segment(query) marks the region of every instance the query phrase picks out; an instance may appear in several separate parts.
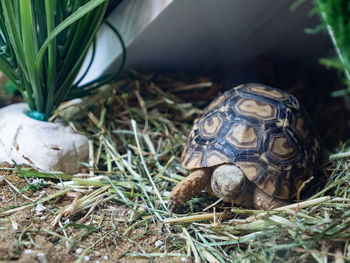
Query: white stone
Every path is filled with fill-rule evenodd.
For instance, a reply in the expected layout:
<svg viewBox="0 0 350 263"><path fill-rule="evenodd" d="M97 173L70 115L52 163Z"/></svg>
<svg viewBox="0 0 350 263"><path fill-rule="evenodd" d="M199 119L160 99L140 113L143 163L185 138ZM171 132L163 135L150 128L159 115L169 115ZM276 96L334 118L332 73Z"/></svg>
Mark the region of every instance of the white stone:
<svg viewBox="0 0 350 263"><path fill-rule="evenodd" d="M42 212L46 209L45 208L43 205L39 204L38 203L35 209L36 211L36 215L40 216L41 214L42 216Z"/></svg>
<svg viewBox="0 0 350 263"><path fill-rule="evenodd" d="M0 109L0 163L5 161L11 163L14 161L18 164L28 164L45 170L64 171L62 172L73 174L79 172L80 162L86 162L88 158L88 140L86 136L74 132L72 128L61 121L53 122L48 122L40 121L30 118L26 114L29 110L25 103L18 103Z"/></svg>
<svg viewBox="0 0 350 263"><path fill-rule="evenodd" d="M40 178L34 178L31 183L33 184L37 184L42 182L43 180Z"/></svg>
<svg viewBox="0 0 350 263"><path fill-rule="evenodd" d="M81 248L79 248L75 250L76 255L77 254L81 254L83 251L83 249Z"/></svg>
<svg viewBox="0 0 350 263"><path fill-rule="evenodd" d="M24 249L24 254L27 255L32 254L34 251L31 249L26 249L25 251Z"/></svg>
<svg viewBox="0 0 350 263"><path fill-rule="evenodd" d="M155 246L158 247L164 244L163 243L161 240L157 240L155 243Z"/></svg>
<svg viewBox="0 0 350 263"><path fill-rule="evenodd" d="M45 189L44 191L43 189L40 193L38 198L41 199L46 193Z"/></svg>
<svg viewBox="0 0 350 263"><path fill-rule="evenodd" d="M17 231L18 229L18 223L15 221L11 220L12 227L14 231Z"/></svg>
<svg viewBox="0 0 350 263"><path fill-rule="evenodd" d="M40 263L47 263L48 261L45 253L40 252L40 253L37 254L37 258Z"/></svg>

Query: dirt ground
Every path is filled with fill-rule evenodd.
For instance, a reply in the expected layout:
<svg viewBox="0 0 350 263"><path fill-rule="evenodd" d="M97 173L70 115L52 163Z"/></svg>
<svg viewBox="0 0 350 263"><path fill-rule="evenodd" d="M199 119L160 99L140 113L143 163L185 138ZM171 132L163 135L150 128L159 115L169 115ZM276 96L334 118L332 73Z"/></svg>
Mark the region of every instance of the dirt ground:
<svg viewBox="0 0 350 263"><path fill-rule="evenodd" d="M72 228L66 229L66 234L70 239L74 238L78 238L79 242L71 246L69 242L64 242L61 238L54 235L50 230L57 230L58 226L52 226L58 207L63 207L72 202L73 197L65 196L45 203L45 207L51 212L43 214L37 211L36 207L27 208L11 214L8 216L0 218L0 262L38 262L42 263L47 262L75 262L83 252L84 249L92 245L96 240L96 236L102 236L111 232L111 225L114 225L115 230L104 240L98 244L84 256L82 262L150 262L150 259L131 256L126 253L131 252L136 253L142 250L148 253L164 253L167 237L163 232L162 225L153 224L148 226L148 229L137 228L129 232L127 239L119 237L118 233L125 231L127 226L121 219L128 210L113 203L102 204L99 208L104 216L101 222L101 218L89 218L90 222L83 223L93 226L100 224L98 230L92 235L87 234L87 229ZM24 188L27 184L25 180L19 177L14 173L7 171L1 171L0 188L0 210L13 206L17 203L25 203L29 201L17 193L15 194L9 189L9 182L18 189ZM44 197L57 191L53 186L49 186L37 191L28 190L21 193L27 197L35 199L39 197ZM152 259L152 262L182 262L187 260L184 258L163 258L160 257ZM84 216L84 212L81 214L75 215L73 220ZM113 224L110 215L112 210L114 214Z"/></svg>

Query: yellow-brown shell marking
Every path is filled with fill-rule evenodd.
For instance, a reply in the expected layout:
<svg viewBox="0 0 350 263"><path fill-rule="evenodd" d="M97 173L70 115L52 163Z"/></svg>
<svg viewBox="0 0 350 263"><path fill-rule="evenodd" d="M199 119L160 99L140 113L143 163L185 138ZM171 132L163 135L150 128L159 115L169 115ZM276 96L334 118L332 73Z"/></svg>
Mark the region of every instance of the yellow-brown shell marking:
<svg viewBox="0 0 350 263"><path fill-rule="evenodd" d="M241 98L235 106L236 111L241 115L248 117L253 117L258 118L265 121L272 120L276 119L277 115L277 111L276 107L270 104L252 99Z"/></svg>
<svg viewBox="0 0 350 263"><path fill-rule="evenodd" d="M218 97L207 106L203 111L204 114L211 111L215 109L216 107L221 106L221 105L227 97L226 96L227 94L226 93Z"/></svg>
<svg viewBox="0 0 350 263"><path fill-rule="evenodd" d="M258 144L258 132L255 128L250 126L243 123L233 123L232 127L228 133L225 137L229 143L230 143L238 148L247 149L253 148L257 148Z"/></svg>
<svg viewBox="0 0 350 263"><path fill-rule="evenodd" d="M297 154L296 150L293 147L289 140L286 136L285 134L273 134L275 135L271 135L271 137L269 151L275 158L280 160L283 161L288 160L292 160Z"/></svg>
<svg viewBox="0 0 350 263"><path fill-rule="evenodd" d="M219 132L224 120L223 119L219 114L215 114L215 115L209 117L199 124L200 129L201 131L201 135L204 137L210 138L213 137Z"/></svg>
<svg viewBox="0 0 350 263"><path fill-rule="evenodd" d="M269 98L279 100L285 100L288 98L285 94L280 91L279 90L270 88L271 87L263 86L251 85L250 87L248 84L247 89L247 90L253 93Z"/></svg>
<svg viewBox="0 0 350 263"><path fill-rule="evenodd" d="M304 141L307 141L309 138L309 132L305 124L304 120L300 117L298 119L297 117L296 124L296 132L301 136Z"/></svg>
<svg viewBox="0 0 350 263"><path fill-rule="evenodd" d="M186 167L184 168L192 169L198 167L200 167L201 163L202 154L199 152L190 152L186 151L182 156L182 166Z"/></svg>
<svg viewBox="0 0 350 263"><path fill-rule="evenodd" d="M263 168L258 162L240 161L235 163L237 164L237 166L241 169L250 181L254 181L258 175L262 173L263 169Z"/></svg>
<svg viewBox="0 0 350 263"><path fill-rule="evenodd" d="M229 163L230 161L228 157L223 153L220 152L216 150L212 150L207 157L207 166L210 167L218 165L225 163Z"/></svg>

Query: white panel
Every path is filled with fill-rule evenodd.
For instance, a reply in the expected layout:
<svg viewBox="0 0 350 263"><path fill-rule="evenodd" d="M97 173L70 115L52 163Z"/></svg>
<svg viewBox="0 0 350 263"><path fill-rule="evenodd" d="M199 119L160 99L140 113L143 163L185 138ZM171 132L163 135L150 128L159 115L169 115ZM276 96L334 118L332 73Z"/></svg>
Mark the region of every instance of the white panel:
<svg viewBox="0 0 350 263"><path fill-rule="evenodd" d="M312 7L310 3L303 4L294 12L290 11L290 6L294 1L270 0L176 0L172 1L150 0L125 0L122 5L118 7L110 18L119 29L124 37L128 47L128 67L159 71L186 70L208 70L214 68L224 69L230 66L247 64L258 56L267 53L271 53L282 59L307 59L319 56L330 47L327 35L306 35L303 30L308 27L313 27L319 23L317 16L311 18L308 13ZM106 29L102 29L100 33L98 58L89 77L96 76L105 71L115 71L118 64L117 58L120 54L120 48L110 33L107 34Z"/></svg>
<svg viewBox="0 0 350 263"><path fill-rule="evenodd" d="M206 0L176 0L148 27L140 35L129 47L129 66L154 70L204 70L238 64L245 64L261 54L268 53L273 53L282 59L305 59L317 56L330 46L327 36L321 34L315 35L304 34L304 28L313 27L319 23L317 17L310 18L308 13L312 6L304 4L295 11L291 13L290 8L292 1L270 0L224 0L220 1Z"/></svg>
<svg viewBox="0 0 350 263"><path fill-rule="evenodd" d="M108 21L115 26L123 37L126 46L129 46L134 40L173 0L125 0L108 16ZM118 40L114 33L105 25L102 26L98 33L97 50L93 64L87 76L83 82L85 82L94 79L104 73L108 67L120 57L121 53L121 48ZM85 67L88 62L88 58L85 63Z"/></svg>

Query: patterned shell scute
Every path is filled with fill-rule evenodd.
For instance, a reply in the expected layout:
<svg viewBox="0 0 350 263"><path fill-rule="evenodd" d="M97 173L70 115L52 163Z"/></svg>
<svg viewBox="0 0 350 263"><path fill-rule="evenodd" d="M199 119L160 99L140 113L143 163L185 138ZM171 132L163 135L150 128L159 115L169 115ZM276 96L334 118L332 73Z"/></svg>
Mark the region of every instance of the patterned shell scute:
<svg viewBox="0 0 350 263"><path fill-rule="evenodd" d="M293 197L304 181L314 175L319 153L319 143L308 116L301 107L295 97L279 89L260 84L244 84L230 90L218 97L204 110L202 115L196 120L187 142L182 158L182 163L185 168L192 169L215 166L225 163L231 163L237 165L252 182L265 192L275 197L286 199Z"/></svg>

